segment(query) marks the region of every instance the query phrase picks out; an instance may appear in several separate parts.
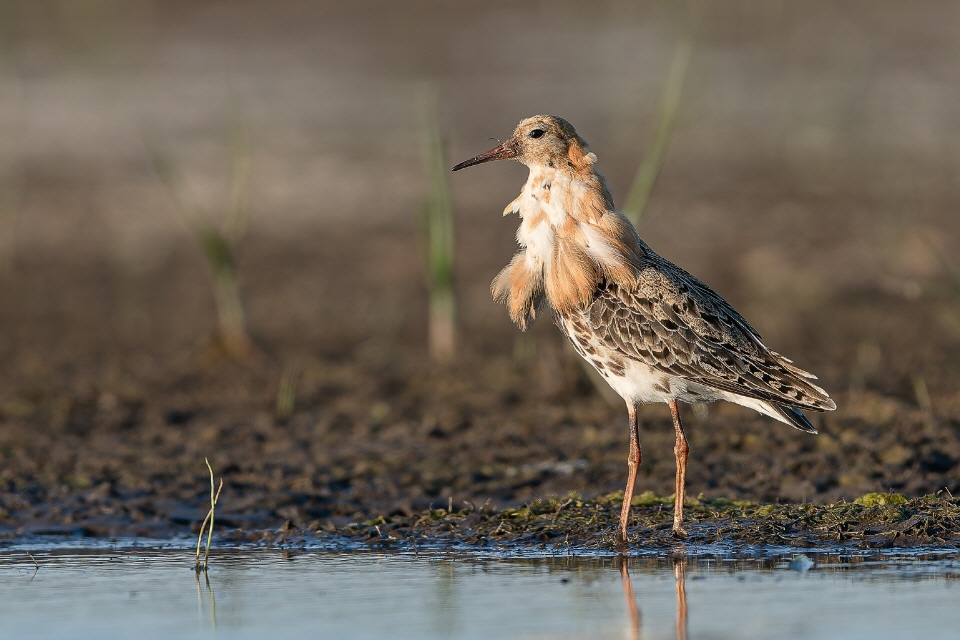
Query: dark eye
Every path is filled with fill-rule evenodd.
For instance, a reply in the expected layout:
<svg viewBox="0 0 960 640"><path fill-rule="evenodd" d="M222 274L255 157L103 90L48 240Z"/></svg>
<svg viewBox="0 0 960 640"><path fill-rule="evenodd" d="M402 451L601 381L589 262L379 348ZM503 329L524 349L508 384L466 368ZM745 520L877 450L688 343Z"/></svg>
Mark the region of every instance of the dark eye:
<svg viewBox="0 0 960 640"><path fill-rule="evenodd" d="M541 129L535 129L530 132L530 137L535 139L539 138L543 136L545 132Z"/></svg>

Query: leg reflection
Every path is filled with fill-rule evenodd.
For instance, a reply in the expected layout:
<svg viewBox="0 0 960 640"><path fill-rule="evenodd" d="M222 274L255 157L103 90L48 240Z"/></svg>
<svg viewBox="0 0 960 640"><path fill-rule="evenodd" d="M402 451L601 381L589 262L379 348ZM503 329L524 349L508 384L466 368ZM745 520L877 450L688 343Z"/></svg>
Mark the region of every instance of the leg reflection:
<svg viewBox="0 0 960 640"><path fill-rule="evenodd" d="M640 634L641 615L637 605L635 596L628 570L628 557L620 554L618 561L625 601L630 620L631 639L639 640Z"/></svg>
<svg viewBox="0 0 960 640"><path fill-rule="evenodd" d="M686 640L687 636L687 607L685 585L685 566L686 560L683 558L674 558L674 570L676 581L676 594L677 606L676 629L676 636L677 640Z"/></svg>

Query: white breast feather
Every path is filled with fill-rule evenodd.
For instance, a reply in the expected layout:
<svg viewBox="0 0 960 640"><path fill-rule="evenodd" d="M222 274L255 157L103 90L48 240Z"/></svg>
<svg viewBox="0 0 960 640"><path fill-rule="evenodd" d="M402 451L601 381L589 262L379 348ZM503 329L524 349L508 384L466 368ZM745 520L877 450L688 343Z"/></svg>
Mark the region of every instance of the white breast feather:
<svg viewBox="0 0 960 640"><path fill-rule="evenodd" d="M519 197L510 206L517 205L522 221L517 232L517 242L526 249L526 266L531 269L539 268L548 261L553 251L555 240L555 227L563 223L567 214L562 209L544 201L546 191L544 184L549 183L551 189L557 189L556 182L560 174L554 170L544 167L532 167L527 181Z"/></svg>
<svg viewBox="0 0 960 640"><path fill-rule="evenodd" d="M526 264L528 268L539 268L548 260L553 249L555 234L552 227L547 221L543 221L535 226L529 226L525 220L519 227L517 237L519 244L526 248Z"/></svg>
<svg viewBox="0 0 960 640"><path fill-rule="evenodd" d="M593 226L589 224L580 224L579 228L586 239L586 245L587 253L597 262L602 265L607 264L616 264L621 260L621 256Z"/></svg>

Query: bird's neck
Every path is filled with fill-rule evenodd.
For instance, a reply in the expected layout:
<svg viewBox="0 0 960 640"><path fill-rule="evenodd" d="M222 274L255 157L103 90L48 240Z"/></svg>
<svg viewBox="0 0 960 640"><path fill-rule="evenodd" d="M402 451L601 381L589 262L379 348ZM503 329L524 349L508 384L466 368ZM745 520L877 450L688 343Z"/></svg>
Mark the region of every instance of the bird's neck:
<svg viewBox="0 0 960 640"><path fill-rule="evenodd" d="M494 296L505 300L515 321L524 326L530 310L536 308L536 295L544 296L554 311L562 314L584 309L592 300L598 284L603 279L626 283L635 281L639 264L640 244L632 225L614 209L612 198L602 175L593 168L594 156L588 153L579 165L567 164L563 167L534 165L519 197L505 209L504 214L517 213L523 218L516 236L522 250L493 283Z"/></svg>
<svg viewBox="0 0 960 640"><path fill-rule="evenodd" d="M596 222L605 212L614 208L613 200L603 176L593 168L592 161L587 161L579 169L570 164L560 167L545 165L531 165L528 178L519 196L505 208L504 215L517 212L524 219L536 218L542 213L554 227L561 227L568 217L580 222Z"/></svg>

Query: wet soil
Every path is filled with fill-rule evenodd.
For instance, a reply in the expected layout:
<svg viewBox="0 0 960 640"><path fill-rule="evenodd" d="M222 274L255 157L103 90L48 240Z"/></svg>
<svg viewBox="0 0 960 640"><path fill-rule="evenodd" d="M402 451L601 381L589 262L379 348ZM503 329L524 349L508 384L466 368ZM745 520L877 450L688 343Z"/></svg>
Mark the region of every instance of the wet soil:
<svg viewBox="0 0 960 640"><path fill-rule="evenodd" d="M342 545L353 544L382 548L457 547L509 549L534 549L578 553L622 551L627 548L638 553L664 551L688 553L707 548L732 554L760 548L814 548L835 553L853 549L948 547L960 544L960 501L932 496L909 500L900 494L867 494L853 503L760 505L742 500L694 499L685 504L685 536L679 537L672 532L673 496L659 497L650 492L635 498L626 548L616 537L622 492L584 501L575 495L532 502L520 508L497 509L469 506L459 510L429 509L411 518L384 517L340 527L305 530L289 525L272 532L230 532L224 539L238 543L295 544L310 540Z"/></svg>
<svg viewBox="0 0 960 640"><path fill-rule="evenodd" d="M0 531L4 533L169 536L196 530L210 497L205 457L224 484L217 520L219 529L256 537L280 530L366 537L440 535L475 541L610 540L624 480L627 437L625 412L619 402L608 402L548 322L525 335L502 321L492 301L485 324L465 316L458 360L447 367L432 363L426 353L422 289L416 281L374 298L379 270L370 266L332 284L340 314L313 313L300 334L272 334L252 315L257 351L247 359L232 359L216 347L209 307L190 324L202 339L130 343L109 322L111 297L101 289L113 276L95 265L75 265L51 304L50 285L34 287L34 279L64 267L51 261L29 267L9 288L24 302L6 313L7 331L21 338L8 347L0 436ZM851 358L843 315L867 318L890 308L889 295L860 293L826 301L815 316L835 319L815 337L797 336L781 349L794 354L808 341L816 346L815 369L838 401L838 411L814 417L821 435L807 435L731 405L711 405L706 416L682 408L691 445L687 494L702 498L690 508L693 538L814 544L820 540L941 543L952 540L960 454L960 402L950 388L957 378L934 378L920 399L908 363L894 363L863 378L842 368ZM641 410L644 455L637 492L652 491L636 509L636 539L668 541L671 509L652 496L669 494L673 484L673 435L666 407L649 405ZM932 294L886 318L890 329L880 339L920 345L919 363L953 375L954 342L922 340L909 311L951 303ZM317 244L249 254L281 273L287 268L328 274L338 268L346 242L317 239ZM143 283L163 301L172 282L186 298L208 294L206 281L185 272L203 266L187 254L174 257L159 279ZM817 506L853 500L868 491L892 491L916 497L939 492L943 499L914 501L892 513L844 506L819 511ZM396 254L416 245L413 229L348 237L354 246L394 247ZM282 379L294 380L294 406L288 415L276 407ZM47 306L68 306L74 322L64 325ZM165 311L155 301L148 311L158 324ZM298 315L293 301L277 309ZM83 296L88 304L75 306L71 296Z"/></svg>
<svg viewBox="0 0 960 640"><path fill-rule="evenodd" d="M595 64L561 64L571 81L594 89L565 99L529 98L526 39L514 38L483 63L457 46L467 32L479 43L483 24L532 24L536 11L503 5L476 25L446 11L431 17L444 40L425 36L419 49L393 31L351 32L358 16L330 5L315 15L297 3L265 13L257 3L172 3L138 25L138 50L104 61L50 45L47 32L23 38L5 67L19 89L5 94L0 191L0 494L0 533L169 536L195 531L208 506L207 457L223 485L217 529L235 535L455 536L466 541L609 540L626 474L626 409L589 377L546 316L521 334L489 298L488 283L513 254L515 221L498 216L525 178L520 166L491 166L452 177L457 226L458 345L455 362L439 366L427 355L427 303L416 214L425 196L413 96L422 77L434 81L455 160L470 157L524 116L547 107L573 120L599 157L617 200L622 200L656 119L660 80L672 54L676 21L667 14L582 14L575 3L550 16L553 31L582 34L624 52L643 42L649 62L627 86L620 67L599 48ZM908 14L891 2L864 20L843 3L813 3L761 16L748 7L704 25L671 151L640 232L653 248L698 275L735 305L777 350L816 374L838 404L837 412L811 416L821 435L807 435L733 405L714 404L705 413L682 407L691 448L687 478L693 538L815 542L832 539L868 544L953 542L960 477L960 231L954 165L958 100L951 99L956 21L942 18L952 3L930 3ZM235 262L255 350L247 358L228 357L218 345L208 267L178 219L143 146L143 122L162 133L201 205L222 203L225 69L233 75L251 134L253 171L248 228ZM674 484L673 432L666 406L641 408L643 458L636 491L668 496ZM638 504L635 539L666 540L670 507ZM848 504L867 493L894 491L913 499L893 512ZM540 59L537 73L549 78L560 63ZM808 90L828 81L860 92ZM901 95L923 95L916 105L893 101Z"/></svg>

